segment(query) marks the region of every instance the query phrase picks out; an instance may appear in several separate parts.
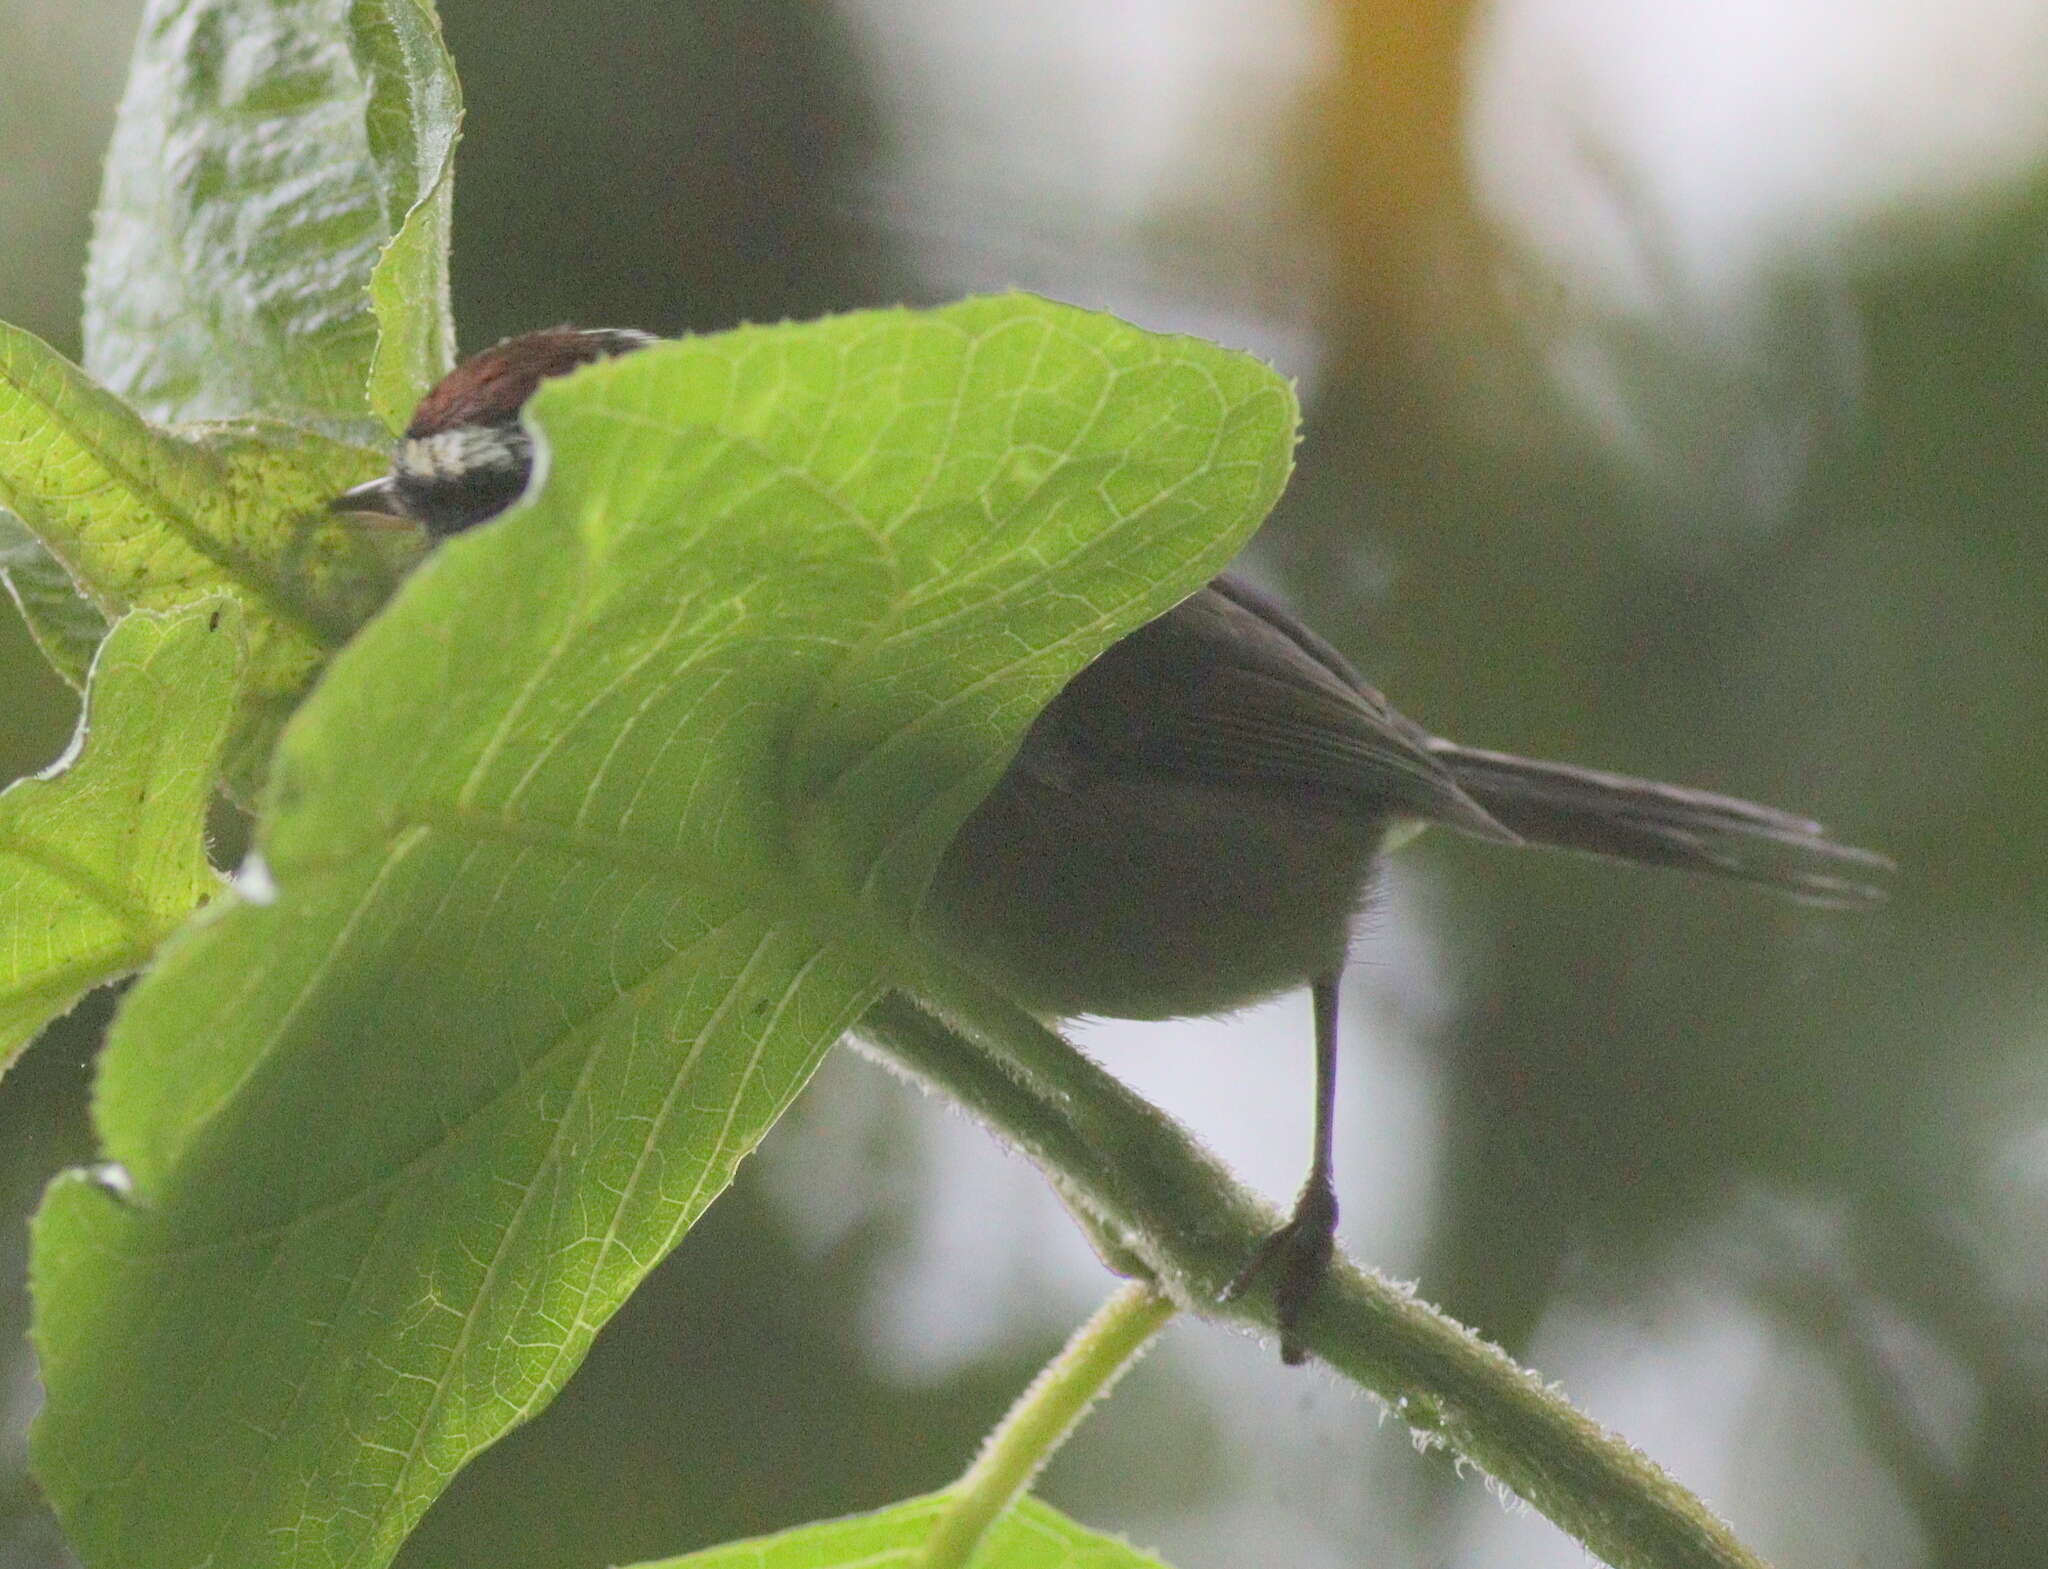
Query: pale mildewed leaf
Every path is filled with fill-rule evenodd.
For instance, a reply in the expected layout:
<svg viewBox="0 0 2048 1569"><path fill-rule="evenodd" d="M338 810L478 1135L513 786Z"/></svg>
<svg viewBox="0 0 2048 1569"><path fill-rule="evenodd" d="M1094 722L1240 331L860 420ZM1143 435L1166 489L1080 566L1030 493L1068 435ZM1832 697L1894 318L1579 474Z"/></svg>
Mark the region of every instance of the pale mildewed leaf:
<svg viewBox="0 0 2048 1569"><path fill-rule="evenodd" d="M464 1461L548 1402L610 1313L720 1191L829 1046L895 972L908 909L951 834L1046 701L1096 651L1196 588L1240 546L1285 483L1296 413L1285 383L1247 358L1026 297L763 328L657 346L543 388L530 412L549 445L544 488L505 518L445 545L332 665L285 735L261 841L279 893L266 907L235 901L172 942L124 1007L106 1053L95 1107L106 1154L131 1174L134 1203L81 1178L55 1185L35 1226L36 1335L49 1399L33 1440L38 1476L92 1565L380 1565Z"/></svg>
<svg viewBox="0 0 2048 1569"><path fill-rule="evenodd" d="M381 0L352 6L349 19L356 53L370 76L371 96L367 120L373 162L383 181L387 222L397 225L369 280L371 305L379 330L366 388L372 411L389 431L401 431L422 395L454 364L455 346L448 277L454 158L462 112L459 84L431 0Z"/></svg>
<svg viewBox="0 0 2048 1569"><path fill-rule="evenodd" d="M229 773L253 786L275 728L318 663L316 643L338 642L376 605L389 581L359 542L309 524L310 508L377 469L381 457L316 442L278 419L379 443L454 358L447 294L448 217L460 95L430 0L154 0L144 17L102 190L86 293L87 380L29 335L5 328L0 349L0 498L16 508L42 548L0 534L0 570L47 657L75 687L104 618L133 606L184 603L225 586L251 602L258 668ZM239 430L151 431L136 411L159 420L243 418ZM72 577L91 603L66 603Z"/></svg>
<svg viewBox="0 0 2048 1569"><path fill-rule="evenodd" d="M87 368L151 419L178 421L261 416L288 419L355 441L377 440L391 420L446 366L453 346L446 305L448 174L460 102L430 0L151 0L144 14L110 149L87 269L84 322Z"/></svg>
<svg viewBox="0 0 2048 1569"><path fill-rule="evenodd" d="M172 614L132 613L113 628L94 661L79 735L62 766L0 791L0 1069L11 1063L45 1023L73 1005L84 992L136 967L221 886L204 852L203 828L218 759L234 713L244 654L237 610L223 599Z"/></svg>

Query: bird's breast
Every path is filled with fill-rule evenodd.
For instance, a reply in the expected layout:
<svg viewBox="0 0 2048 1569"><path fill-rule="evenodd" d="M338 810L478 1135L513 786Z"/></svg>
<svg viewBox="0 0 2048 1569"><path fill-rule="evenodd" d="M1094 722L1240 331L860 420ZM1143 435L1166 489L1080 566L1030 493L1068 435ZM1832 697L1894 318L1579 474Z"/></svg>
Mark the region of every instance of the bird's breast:
<svg viewBox="0 0 2048 1569"><path fill-rule="evenodd" d="M1052 776L1014 767L964 825L945 855L923 913L927 934L941 949L1021 1004L1044 1015L1166 1018L1228 1011L1301 984L1340 967L1385 825L1311 807L1275 794L1141 778Z"/></svg>

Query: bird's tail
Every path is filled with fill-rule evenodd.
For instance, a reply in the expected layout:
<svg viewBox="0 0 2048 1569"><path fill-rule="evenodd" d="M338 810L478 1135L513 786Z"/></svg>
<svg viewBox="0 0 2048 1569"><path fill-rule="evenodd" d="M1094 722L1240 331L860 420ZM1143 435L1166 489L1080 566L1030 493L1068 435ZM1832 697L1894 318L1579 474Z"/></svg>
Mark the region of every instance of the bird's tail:
<svg viewBox="0 0 2048 1569"><path fill-rule="evenodd" d="M1861 907L1884 899L1883 879L1895 868L1885 856L1834 842L1820 824L1775 809L1718 794L1572 766L1537 761L1433 740L1430 748L1464 790L1498 822L1530 842L1653 865L1672 866L1767 886L1814 904Z"/></svg>

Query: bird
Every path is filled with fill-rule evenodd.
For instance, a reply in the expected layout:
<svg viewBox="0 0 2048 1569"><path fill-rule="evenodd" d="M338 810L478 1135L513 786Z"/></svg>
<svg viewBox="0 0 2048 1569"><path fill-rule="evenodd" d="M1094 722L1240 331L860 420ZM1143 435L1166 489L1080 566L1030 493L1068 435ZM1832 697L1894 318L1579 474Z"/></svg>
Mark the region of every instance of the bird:
<svg viewBox="0 0 2048 1569"><path fill-rule="evenodd" d="M1881 901L1893 863L1799 815L1708 791L1454 744L1404 716L1332 645L1245 576L1228 571L1095 657L1038 714L1006 769L948 843L916 918L922 935L968 973L1047 1021L1094 1017L1155 1020L1222 1014L1303 986L1312 994L1315 1099L1310 1167L1290 1214L1225 1289L1233 1296L1271 1277L1283 1362L1304 1361L1301 1319L1334 1254L1337 1212L1333 1151L1340 978L1383 853L1430 824L1501 845L1558 848L1744 882L1817 905L1853 908ZM396 447L389 473L333 499L340 511L418 523L434 542L497 517L525 492L534 462L521 410L541 382L659 341L637 330L560 327L514 336L463 361L424 396Z"/></svg>

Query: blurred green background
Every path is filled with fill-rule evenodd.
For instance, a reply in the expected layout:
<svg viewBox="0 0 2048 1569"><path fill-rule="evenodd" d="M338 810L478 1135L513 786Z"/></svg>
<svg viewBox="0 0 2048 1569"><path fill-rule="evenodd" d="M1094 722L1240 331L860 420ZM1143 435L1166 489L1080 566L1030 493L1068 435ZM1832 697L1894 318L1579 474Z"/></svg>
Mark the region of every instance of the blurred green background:
<svg viewBox="0 0 2048 1569"><path fill-rule="evenodd" d="M1876 917L1809 912L1732 888L1431 838L1392 868L1350 980L1340 1170L1349 1244L1513 1349L1715 1501L1781 1569L2040 1566L2048 1549L2048 540L2048 8L1980 0L1633 5L1611 0L1002 3L442 0L470 106L457 200L456 298L465 347L561 319L677 332L1016 284L1254 349L1300 378L1309 419L1298 478L1253 559L1415 717L1464 741L1694 782L1810 811L1901 862L1894 902ZM961 1117L840 1052L721 1204L612 1326L556 1406L466 1472L405 1551L413 1569L615 1564L872 1505L947 1481L1029 1371L1109 1284L1034 1174ZM1049 1498L1192 1569L1258 1565L1567 1566L1575 1546L1408 1445L1368 1400L1245 1339L1182 1323L1052 1468ZM135 0L0 0L0 313L76 352L76 280ZM1091 1028L1089 1044L1277 1196L1297 1180L1309 1116L1306 1006L1293 998L1225 1023ZM19 1347L24 1217L51 1171L91 1155L83 1108L104 998L57 1026L0 1088L0 1338ZM75 715L11 618L0 619L0 768L11 778L57 756ZM16 1349L0 1377L0 1566L67 1562L22 1468L34 1368Z"/></svg>

